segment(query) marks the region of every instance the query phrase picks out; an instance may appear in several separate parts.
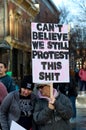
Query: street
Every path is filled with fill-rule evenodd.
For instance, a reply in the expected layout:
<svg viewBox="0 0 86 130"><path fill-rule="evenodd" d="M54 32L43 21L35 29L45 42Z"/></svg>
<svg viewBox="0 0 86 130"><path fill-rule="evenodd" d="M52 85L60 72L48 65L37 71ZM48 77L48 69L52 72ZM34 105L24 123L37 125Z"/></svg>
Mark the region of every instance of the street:
<svg viewBox="0 0 86 130"><path fill-rule="evenodd" d="M78 95L76 103L77 110L77 114L76 123L71 124L72 126L72 130L86 130L86 104L85 106L86 102L86 95L84 94L82 95Z"/></svg>
<svg viewBox="0 0 86 130"><path fill-rule="evenodd" d="M77 110L77 114L76 123L71 124L72 126L72 130L86 130L86 108L80 108L78 109Z"/></svg>

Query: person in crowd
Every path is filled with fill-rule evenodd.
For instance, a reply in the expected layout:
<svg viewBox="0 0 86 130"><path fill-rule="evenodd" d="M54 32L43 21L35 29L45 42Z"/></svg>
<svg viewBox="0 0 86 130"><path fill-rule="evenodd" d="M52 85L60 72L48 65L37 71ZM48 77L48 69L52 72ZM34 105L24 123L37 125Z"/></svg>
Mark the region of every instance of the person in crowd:
<svg viewBox="0 0 86 130"><path fill-rule="evenodd" d="M28 130L35 130L33 129L32 128L33 124L34 124L32 120L33 118L33 111L36 100L36 96L33 92L34 84L32 82L32 76L30 75L27 76L25 76L21 82L21 83L20 87L21 86L19 91L14 91L9 93L4 99L1 105L1 109L0 118L2 130L10 130L10 128L12 120L16 122L23 127Z"/></svg>
<svg viewBox="0 0 86 130"><path fill-rule="evenodd" d="M3 62L0 62L0 82L1 82L6 86L8 93L17 89L16 88L15 86L16 86L14 81L12 77L8 76L6 73L7 69L7 65Z"/></svg>
<svg viewBox="0 0 86 130"><path fill-rule="evenodd" d="M69 98L72 104L73 114L70 120L70 123L76 123L76 99L78 95L78 89L77 84L75 79L75 75L72 75L71 70L70 73L70 82L68 83L61 83L59 87L59 91L65 95Z"/></svg>
<svg viewBox="0 0 86 130"><path fill-rule="evenodd" d="M75 123L76 121L76 99L78 95L78 91L77 84L75 81L75 76L74 78L71 74L70 77L70 83L68 83L68 95L67 95L69 98L72 104L73 112L72 118L70 119L70 123Z"/></svg>
<svg viewBox="0 0 86 130"><path fill-rule="evenodd" d="M1 104L3 100L5 97L5 95L6 97L8 93L6 88L2 82L0 82L0 106L1 108ZM1 123L0 125L0 129L3 129L1 127Z"/></svg>
<svg viewBox="0 0 86 130"><path fill-rule="evenodd" d="M85 63L84 61L83 66L80 70L79 72L80 82L80 92L82 92L84 90L86 93L86 61Z"/></svg>
<svg viewBox="0 0 86 130"><path fill-rule="evenodd" d="M69 120L72 116L73 112L72 111L72 105L68 97L67 97L59 91L57 91L57 90L53 88L53 95L51 98L51 91L50 84L46 83L48 84L39 84L37 85L38 93L38 98L36 103L35 106L33 114L33 118L37 126L37 130L71 130L71 126Z"/></svg>
<svg viewBox="0 0 86 130"><path fill-rule="evenodd" d="M6 88L2 82L0 82L0 106L2 102L5 97L5 95L6 97L8 93Z"/></svg>
<svg viewBox="0 0 86 130"><path fill-rule="evenodd" d="M59 83L59 88L58 88L60 92L67 96L68 94L68 83Z"/></svg>
<svg viewBox="0 0 86 130"><path fill-rule="evenodd" d="M75 77L74 75L75 79L76 85L78 89L79 92L80 89L80 83L79 70L81 69L75 68Z"/></svg>

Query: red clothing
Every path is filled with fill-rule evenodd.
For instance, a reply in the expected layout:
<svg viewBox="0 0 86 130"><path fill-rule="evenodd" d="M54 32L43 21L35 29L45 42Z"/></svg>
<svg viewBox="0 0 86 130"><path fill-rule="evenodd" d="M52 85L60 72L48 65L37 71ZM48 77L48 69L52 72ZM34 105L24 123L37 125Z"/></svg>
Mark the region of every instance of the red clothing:
<svg viewBox="0 0 86 130"><path fill-rule="evenodd" d="M4 84L1 82L0 83L0 104L1 104L4 98L7 94L8 93L6 88Z"/></svg>
<svg viewBox="0 0 86 130"><path fill-rule="evenodd" d="M79 76L82 81L86 81L86 70L82 69L79 71Z"/></svg>

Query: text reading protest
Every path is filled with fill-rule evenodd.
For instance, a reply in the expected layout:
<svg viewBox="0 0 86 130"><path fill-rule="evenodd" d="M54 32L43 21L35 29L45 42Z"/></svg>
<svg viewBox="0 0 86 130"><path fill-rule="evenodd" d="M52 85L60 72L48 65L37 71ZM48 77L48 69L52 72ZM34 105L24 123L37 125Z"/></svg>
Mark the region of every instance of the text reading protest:
<svg viewBox="0 0 86 130"><path fill-rule="evenodd" d="M32 30L31 34L32 54L32 66L33 80L35 83L38 82L69 82L69 51L68 34L68 25L60 25L52 23L32 23L31 26L31 30Z"/></svg>

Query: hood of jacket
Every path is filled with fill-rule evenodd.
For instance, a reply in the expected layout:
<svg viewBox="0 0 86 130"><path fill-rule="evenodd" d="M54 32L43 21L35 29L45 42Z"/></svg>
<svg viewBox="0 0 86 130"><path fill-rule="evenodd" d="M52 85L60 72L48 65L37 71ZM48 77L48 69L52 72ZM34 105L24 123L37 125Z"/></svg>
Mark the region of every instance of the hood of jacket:
<svg viewBox="0 0 86 130"><path fill-rule="evenodd" d="M38 97L40 98L47 99L49 102L50 98L46 96L43 96L39 90L38 89ZM59 91L57 91L54 87L53 91L53 95L55 98L59 95Z"/></svg>

